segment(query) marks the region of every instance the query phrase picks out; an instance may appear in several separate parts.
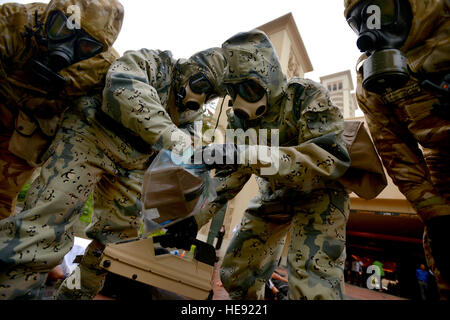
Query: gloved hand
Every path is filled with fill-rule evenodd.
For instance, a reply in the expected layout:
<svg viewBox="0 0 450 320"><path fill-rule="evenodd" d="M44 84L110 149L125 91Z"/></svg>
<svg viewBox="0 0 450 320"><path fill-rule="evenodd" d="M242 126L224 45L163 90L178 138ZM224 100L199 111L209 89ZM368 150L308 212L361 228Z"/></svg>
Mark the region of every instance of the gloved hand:
<svg viewBox="0 0 450 320"><path fill-rule="evenodd" d="M450 215L433 218L426 222L427 231L430 242L431 252L434 259L437 267L446 281L450 281L450 253L447 234L450 229Z"/></svg>
<svg viewBox="0 0 450 320"><path fill-rule="evenodd" d="M154 237L154 241L160 243L162 247L178 248L179 249L190 250L191 246L196 238L198 230L198 226L194 217L192 216L174 224L168 227L165 235Z"/></svg>
<svg viewBox="0 0 450 320"><path fill-rule="evenodd" d="M238 164L238 158L239 152L238 147L234 144L211 144L195 150L193 155L191 158L191 162L195 164L199 164L200 162L205 165L208 170L216 169L220 170L227 169L237 169L239 165Z"/></svg>

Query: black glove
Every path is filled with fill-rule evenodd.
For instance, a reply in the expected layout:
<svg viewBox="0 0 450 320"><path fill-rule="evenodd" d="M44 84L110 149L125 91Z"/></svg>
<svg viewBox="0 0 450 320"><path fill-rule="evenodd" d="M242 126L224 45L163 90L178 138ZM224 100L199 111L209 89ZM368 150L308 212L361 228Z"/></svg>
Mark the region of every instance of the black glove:
<svg viewBox="0 0 450 320"><path fill-rule="evenodd" d="M437 268L438 268L442 275L446 280L446 281L450 281L450 252L448 240L448 234L447 234L450 229L450 216L447 215L433 218L426 222L427 231L430 242L431 252Z"/></svg>
<svg viewBox="0 0 450 320"><path fill-rule="evenodd" d="M198 226L194 217L189 217L168 227L165 235L159 236L153 238L154 242L159 242L162 247L178 248L179 249L190 250L191 246L194 242L196 238L198 230Z"/></svg>
<svg viewBox="0 0 450 320"><path fill-rule="evenodd" d="M238 147L234 144L211 144L195 150L193 155L191 159L192 163L196 164L200 160L205 165L208 170L216 169L220 170L229 169L238 169Z"/></svg>

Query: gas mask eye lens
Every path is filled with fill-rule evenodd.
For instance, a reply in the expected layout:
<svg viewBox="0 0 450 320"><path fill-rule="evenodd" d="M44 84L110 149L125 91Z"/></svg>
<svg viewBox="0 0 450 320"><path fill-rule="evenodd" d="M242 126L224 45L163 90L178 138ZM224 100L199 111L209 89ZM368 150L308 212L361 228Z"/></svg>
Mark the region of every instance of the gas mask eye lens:
<svg viewBox="0 0 450 320"><path fill-rule="evenodd" d="M249 118L250 116L244 111L240 109L236 109L235 111L234 109L234 114L239 118L245 120L249 120Z"/></svg>
<svg viewBox="0 0 450 320"><path fill-rule="evenodd" d="M46 27L47 36L52 40L61 40L66 39L74 35L75 31L68 28L67 25L67 18L62 12L58 11L53 11L48 20Z"/></svg>
<svg viewBox="0 0 450 320"><path fill-rule="evenodd" d="M89 39L85 38L81 38L78 42L78 54L80 59L87 59L94 56L99 53L103 50L103 45L100 43L96 41Z"/></svg>
<svg viewBox="0 0 450 320"><path fill-rule="evenodd" d="M361 12L362 21L365 23L369 21L373 21L374 19L381 19L381 26L389 26L395 23L397 16L397 7L398 5L396 0L374 0L365 5ZM374 6L379 8L377 10L373 9ZM375 17L375 14L379 15L379 17Z"/></svg>
<svg viewBox="0 0 450 320"><path fill-rule="evenodd" d="M199 74L195 75L190 78L189 83L191 89L194 93L201 94L208 94L212 92L213 91L213 87L208 79L203 74L199 73Z"/></svg>
<svg viewBox="0 0 450 320"><path fill-rule="evenodd" d="M187 109L194 111L196 111L200 109L200 104L197 104L199 103L192 101L188 101L190 102L187 102L185 106L186 106Z"/></svg>
<svg viewBox="0 0 450 320"><path fill-rule="evenodd" d="M245 100L252 103L260 101L266 93L265 89L260 85L257 83L253 81L248 81L237 84L237 93Z"/></svg>
<svg viewBox="0 0 450 320"><path fill-rule="evenodd" d="M263 115L266 111L267 107L266 109L266 106L262 106L258 108L255 114L256 114L257 117L259 117Z"/></svg>
<svg viewBox="0 0 450 320"><path fill-rule="evenodd" d="M389 25L395 22L396 18L396 1L388 0L376 0L371 3L371 5L375 5L379 7L381 11L381 24L384 25ZM365 14L369 14L366 11Z"/></svg>
<svg viewBox="0 0 450 320"><path fill-rule="evenodd" d="M350 17L347 21L347 22L353 31L358 35L359 35L360 31L359 25L355 18L354 17Z"/></svg>

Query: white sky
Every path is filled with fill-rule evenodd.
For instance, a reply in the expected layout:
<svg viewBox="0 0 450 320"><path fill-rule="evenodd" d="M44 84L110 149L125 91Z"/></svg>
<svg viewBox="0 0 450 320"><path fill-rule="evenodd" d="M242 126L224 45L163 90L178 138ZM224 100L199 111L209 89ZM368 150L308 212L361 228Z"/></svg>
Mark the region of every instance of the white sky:
<svg viewBox="0 0 450 320"><path fill-rule="evenodd" d="M187 58L195 52L214 46L219 46L230 37L239 32L250 30L291 12L294 18L312 63L314 70L304 76L319 82L320 76L351 69L355 86L355 65L360 53L356 46L356 36L346 23L343 13L344 9L343 0L228 0L224 1L206 0L120 0L125 9L125 17L121 32L114 46L121 54L125 51L143 48L167 50L171 50L175 58ZM14 2L28 3L34 1L19 0ZM358 110L357 115L363 115ZM0 0L0 3L9 2Z"/></svg>

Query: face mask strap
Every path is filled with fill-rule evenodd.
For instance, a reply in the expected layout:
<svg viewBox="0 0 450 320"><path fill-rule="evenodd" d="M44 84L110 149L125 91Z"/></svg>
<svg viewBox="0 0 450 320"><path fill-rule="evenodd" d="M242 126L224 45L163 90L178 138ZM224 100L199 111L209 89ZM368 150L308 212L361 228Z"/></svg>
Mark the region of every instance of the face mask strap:
<svg viewBox="0 0 450 320"><path fill-rule="evenodd" d="M34 14L35 24L34 26L25 26L25 32L22 33L22 36L27 39L35 38L37 43L44 46L47 44L47 40L44 36L44 23L39 20L38 10L36 10Z"/></svg>

